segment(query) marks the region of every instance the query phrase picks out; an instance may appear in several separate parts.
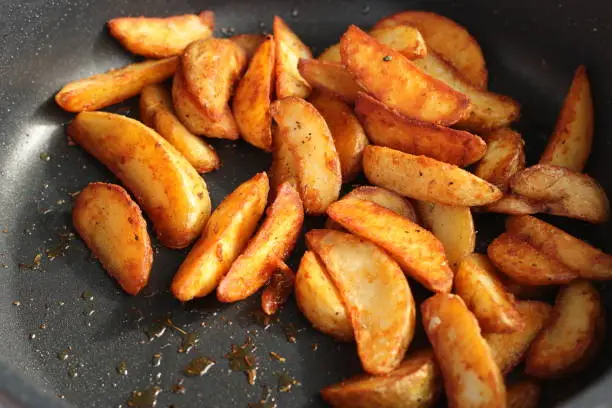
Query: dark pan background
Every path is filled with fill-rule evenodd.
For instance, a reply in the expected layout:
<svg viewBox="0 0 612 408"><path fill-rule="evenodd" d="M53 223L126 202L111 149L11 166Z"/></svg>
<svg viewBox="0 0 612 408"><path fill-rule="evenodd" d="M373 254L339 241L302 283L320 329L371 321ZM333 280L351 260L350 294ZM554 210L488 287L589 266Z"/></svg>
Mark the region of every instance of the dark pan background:
<svg viewBox="0 0 612 408"><path fill-rule="evenodd" d="M33 389L46 389L51 401L60 393L73 405L84 407L124 406L132 390L159 384L162 388L158 407L244 407L260 398L260 385L268 384L281 407L323 407L318 389L361 371L353 345L342 345L311 329L291 300L277 322L265 331L249 313L258 309L259 296L235 305L222 305L210 298L182 305L167 292L170 281L186 252L158 248L149 286L138 298L125 296L94 260L79 239L72 242L67 254L50 262L44 255L39 270L18 269L18 263L31 263L34 255L57 245L62 228L70 229L71 192L78 191L91 181L115 181L113 175L79 148L68 146L63 129L72 116L59 110L51 98L65 82L124 65L134 59L109 36L103 24L112 17L132 15L167 15L211 9L216 12L218 36L221 28L241 33L270 31L273 14L280 14L317 53L336 41L350 22L367 28L382 16L411 7L443 13L468 27L483 47L490 74L490 89L516 98L523 106L523 117L516 126L527 142L529 163L535 163L551 130L575 68L583 62L588 67L593 89L597 119L594 149L587 171L612 192L609 158L612 153L612 103L612 48L612 5L604 0L420 1L195 1L173 0L145 1L100 1L26 0L0 2L0 312L0 406L11 406L6 393L32 407L49 406ZM212 141L224 161L221 171L205 175L214 205L240 183L269 166L269 157L242 143ZM551 384L545 391L549 407L582 392L572 407L612 407L606 384L610 384L611 350L607 342L602 356L589 372L572 381ZM224 355L233 343L242 343L251 331L259 363L257 385L249 387L242 373L230 373ZM162 338L149 342L142 329L171 312L174 322L189 331L199 331L202 340L189 355L176 353L181 337L169 331ZM610 225L592 226L575 221L546 218L609 252L612 248ZM168 389L180 378L183 366L199 354L212 357L217 363L205 377L185 379L186 395L173 394ZM501 229L502 216L477 215L480 251ZM288 393L278 393L276 374L284 370L302 383ZM287 343L284 330L290 322L298 329L296 344ZM134 115L134 100L111 110ZM160 368L152 367L151 357L156 351L164 354ZM129 374L123 378L115 369L120 361L126 361ZM74 351L62 362L55 355L70 345ZM268 357L271 350L288 358L283 364ZM600 285L608 311L610 307L610 291ZM301 244L291 262L295 267L304 248ZM80 297L85 290L94 294L93 302ZM21 375L32 380L34 388L22 383ZM321 219L309 221L309 227L320 225ZM74 379L67 374L74 368L79 375ZM5 371L7 363L18 375ZM600 381L598 389L586 387Z"/></svg>

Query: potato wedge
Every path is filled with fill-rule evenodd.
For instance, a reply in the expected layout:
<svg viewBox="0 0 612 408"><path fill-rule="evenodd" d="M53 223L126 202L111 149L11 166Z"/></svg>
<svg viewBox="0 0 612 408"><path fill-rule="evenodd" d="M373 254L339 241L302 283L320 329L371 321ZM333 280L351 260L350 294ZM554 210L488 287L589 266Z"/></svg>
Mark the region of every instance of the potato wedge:
<svg viewBox="0 0 612 408"><path fill-rule="evenodd" d="M341 38L341 50L342 62L361 86L387 105L412 118L444 125L450 125L462 118L469 112L470 102L466 96L454 90L444 83L424 73L401 53L381 44L353 24Z"/></svg>
<svg viewBox="0 0 612 408"><path fill-rule="evenodd" d="M212 38L193 42L185 50L181 58L182 70L185 86L188 91L207 117L212 121L220 121L226 113L229 100L235 83L240 77L247 64L246 54L236 43L228 39Z"/></svg>
<svg viewBox="0 0 612 408"><path fill-rule="evenodd" d="M126 49L135 54L150 58L165 58L180 55L189 44L197 40L208 38L212 36L215 22L213 11L203 11L199 15L191 14L177 15L164 18L130 17L122 17L109 20L107 24L111 35L117 39Z"/></svg>
<svg viewBox="0 0 612 408"><path fill-rule="evenodd" d="M534 301L518 301L517 306L525 324L523 329L508 333L485 333L484 337L490 347L494 360L500 368L502 374L506 375L522 362L531 344L548 320L552 311L552 307L544 302Z"/></svg>
<svg viewBox="0 0 612 408"><path fill-rule="evenodd" d="M538 408L540 405L539 401L541 392L541 386L536 382L532 380L526 380L513 384L507 387L507 408Z"/></svg>
<svg viewBox="0 0 612 408"><path fill-rule="evenodd" d="M425 41L417 28L409 25L395 25L397 26L382 27L371 30L368 34L380 43L389 47L401 53L407 58L412 60L424 57L427 53L427 49Z"/></svg>
<svg viewBox="0 0 612 408"><path fill-rule="evenodd" d="M506 219L506 228L508 232L526 239L529 243L543 253L558 260L571 269L576 270L581 278L593 280L605 280L612 279L612 255L607 254L579 239L550 224L531 216L513 216Z"/></svg>
<svg viewBox="0 0 612 408"><path fill-rule="evenodd" d="M298 69L303 78L314 88L322 89L335 95L347 102L353 104L359 92L364 90L357 84L349 72L339 63L322 61L311 59L300 59L298 65Z"/></svg>
<svg viewBox="0 0 612 408"><path fill-rule="evenodd" d="M206 183L184 157L171 145L157 133L140 122L121 115L103 112L81 112L68 126L67 133L70 138L110 169L134 195L149 217L161 243L171 248L183 248L189 245L201 232L210 214L211 204Z"/></svg>
<svg viewBox="0 0 612 408"><path fill-rule="evenodd" d="M273 143L272 163L269 171L270 183L274 193L283 183L287 182L297 189L298 187L298 174L296 158L289 148L288 138L284 137L280 132L279 128L275 126L272 127Z"/></svg>
<svg viewBox="0 0 612 408"><path fill-rule="evenodd" d="M76 231L110 276L114 278L127 294L136 295L141 289L147 285L153 260L153 253L146 223L138 206L124 189L117 184L99 183L91 183L80 192L75 200L72 212L72 220Z"/></svg>
<svg viewBox="0 0 612 408"><path fill-rule="evenodd" d="M232 264L244 249L255 230L266 206L269 189L269 182L265 173L259 173L239 186L223 200L213 212L204 229L201 236L192 248L175 275L171 287L172 294L179 300L184 302L210 294L217 286L222 278L229 270Z"/></svg>
<svg viewBox="0 0 612 408"><path fill-rule="evenodd" d="M471 211L469 207L450 206L442 204L424 201L415 201L415 205L422 225L428 229L442 242L450 266L455 272L463 259L468 255L474 252L476 241L476 232Z"/></svg>
<svg viewBox="0 0 612 408"><path fill-rule="evenodd" d="M589 81L585 67L581 65L576 71L570 88L563 105L554 131L540 160L540 164L548 164L561 166L577 172L582 172L585 166L591 151L594 128L594 112Z"/></svg>
<svg viewBox="0 0 612 408"><path fill-rule="evenodd" d="M405 196L420 200L436 202L442 204L468 207L482 205L494 202L502 197L502 192L495 186L458 167L423 156L417 156L387 148L369 145L364 151L363 164L365 175L371 183L389 189Z"/></svg>
<svg viewBox="0 0 612 408"><path fill-rule="evenodd" d="M353 328L347 311L339 292L324 266L315 254L307 250L302 257L295 281L295 298L299 309L310 322L314 328L340 341L349 342L354 340Z"/></svg>
<svg viewBox="0 0 612 408"><path fill-rule="evenodd" d="M525 163L524 140L520 134L508 128L501 128L487 135L486 140L486 153L477 165L474 171L475 175L490 182L495 185L501 190L505 192L509 190L509 184L511 177L525 168Z"/></svg>
<svg viewBox="0 0 612 408"><path fill-rule="evenodd" d="M312 59L312 54L310 50L289 27L280 16L275 16L273 23L273 32L276 43L276 95L279 100L291 96L306 98L310 94L311 88L309 84L300 74L298 70L298 62L300 58Z"/></svg>
<svg viewBox="0 0 612 408"><path fill-rule="evenodd" d="M551 214L580 219L592 223L603 223L609 219L610 211L610 205L604 189L597 181L587 175L571 171L563 167L539 164L528 168L518 173L512 178L510 185L513 192L533 200L545 202L547 206L547 212Z"/></svg>
<svg viewBox="0 0 612 408"><path fill-rule="evenodd" d="M523 238L509 233L503 233L492 241L487 250L487 254L494 265L502 272L507 275L513 280L521 284L536 286L567 284L578 277L578 273L564 265L554 258L548 256L538 250Z"/></svg>
<svg viewBox="0 0 612 408"><path fill-rule="evenodd" d="M415 306L410 288L398 265L386 253L371 242L347 233L330 230L312 230L305 235L308 248L319 255L339 292L348 311L354 331L359 356L364 370L371 374L383 374L394 370L400 363L414 335L415 319Z"/></svg>
<svg viewBox="0 0 612 408"><path fill-rule="evenodd" d="M248 70L238 84L233 100L233 111L235 119L243 139L254 146L269 152L272 148L271 119L270 111L271 95L273 89L275 62L275 40L269 35L258 49L251 60Z"/></svg>
<svg viewBox="0 0 612 408"><path fill-rule="evenodd" d="M320 54L316 59L320 61L330 62L334 63L341 64L342 62L340 51L340 45L341 44L337 43L325 49L323 53Z"/></svg>
<svg viewBox="0 0 612 408"><path fill-rule="evenodd" d="M98 110L138 95L146 85L163 82L174 74L179 64L178 56L165 59L140 62L82 79L71 82L64 86L55 96L56 103L63 109L70 112L92 111Z"/></svg>
<svg viewBox="0 0 612 408"><path fill-rule="evenodd" d="M432 407L437 401L442 391L441 376L431 350L424 350L410 354L396 369L385 375L375 376L364 374L353 377L340 383L329 386L321 390L321 397L334 408L419 408Z"/></svg>
<svg viewBox="0 0 612 408"><path fill-rule="evenodd" d="M425 39L427 46L451 63L462 75L479 89L486 89L488 77L486 66L482 51L476 39L462 26L450 19L432 12L409 10L392 15L382 19L375 24L374 29L397 26L406 24L417 28Z"/></svg>
<svg viewBox="0 0 612 408"><path fill-rule="evenodd" d="M271 107L271 113L280 130L281 137L286 138L289 150L294 157L298 178L298 189L307 214L323 214L330 203L334 202L338 198L342 180L340 163L330 130L321 114L309 103L297 97L290 97L274 102Z"/></svg>
<svg viewBox="0 0 612 408"><path fill-rule="evenodd" d="M532 344L526 357L526 373L534 377L547 379L562 377L585 368L597 354L603 333L603 308L599 294L593 285L587 281L577 280L562 288L559 292L556 300L551 319Z"/></svg>
<svg viewBox="0 0 612 408"><path fill-rule="evenodd" d="M505 288L501 280L497 277L498 273L485 255L474 253L463 259L454 279L454 292L461 297L477 319L481 328L485 332L509 332L521 330L524 325L521 315L516 306L514 298Z"/></svg>
<svg viewBox="0 0 612 408"><path fill-rule="evenodd" d="M294 272L282 261L278 266L276 271L272 275L268 284L263 290L261 300L262 310L268 315L272 315L276 314L282 305L286 302L293 291L294 288L295 276Z"/></svg>
<svg viewBox="0 0 612 408"><path fill-rule="evenodd" d="M439 293L431 297L421 304L421 310L425 331L431 343L444 380L444 386L450 407L504 407L506 402L506 392L504 382L499 368L495 362L491 350L482 336L477 322L460 297L452 294Z"/></svg>
<svg viewBox="0 0 612 408"><path fill-rule="evenodd" d="M229 271L223 278L217 288L217 299L222 302L233 302L247 298L263 287L279 264L287 257L293 248L301 230L304 218L303 207L297 192L290 184L286 183L279 188L275 199L267 211L265 220L242 254L234 262Z"/></svg>
<svg viewBox="0 0 612 408"><path fill-rule="evenodd" d="M155 130L178 150L192 165L199 173L204 173L212 171L219 168L221 164L220 160L214 149L200 138L189 131L179 120L174 111L170 94L162 85L149 85L143 89L140 99L140 119L147 125Z"/></svg>
<svg viewBox="0 0 612 408"><path fill-rule="evenodd" d="M363 237L377 244L391 255L399 264L405 273L418 281L433 292L450 292L453 277L453 273L448 264L442 243L430 232L406 218L373 202L347 197L332 204L327 208L327 213L332 219L352 233Z"/></svg>
<svg viewBox="0 0 612 408"><path fill-rule="evenodd" d="M257 50L261 45L267 38L267 36L262 34L241 34L230 37L230 40L234 41L240 48L242 48L247 58L247 61L251 61L252 58Z"/></svg>
<svg viewBox="0 0 612 408"><path fill-rule="evenodd" d="M503 196L500 200L482 207L486 212L521 215L526 214L533 214L542 213L547 211L547 207L546 203L528 199L524 197L510 193Z"/></svg>
<svg viewBox="0 0 612 408"><path fill-rule="evenodd" d="M309 97L309 101L320 113L329 127L340 162L342 178L342 182L345 183L352 181L362 170L362 163L363 151L368 143L367 137L361 125L355 116L351 107L341 100L331 94L322 92L315 92Z"/></svg>
<svg viewBox="0 0 612 408"><path fill-rule="evenodd" d="M355 111L367 134L370 141L374 144L391 148L415 155L424 155L437 160L464 167L481 159L487 150L487 145L480 137L467 132L409 118L386 106L379 101L364 93L359 93L355 105Z"/></svg>

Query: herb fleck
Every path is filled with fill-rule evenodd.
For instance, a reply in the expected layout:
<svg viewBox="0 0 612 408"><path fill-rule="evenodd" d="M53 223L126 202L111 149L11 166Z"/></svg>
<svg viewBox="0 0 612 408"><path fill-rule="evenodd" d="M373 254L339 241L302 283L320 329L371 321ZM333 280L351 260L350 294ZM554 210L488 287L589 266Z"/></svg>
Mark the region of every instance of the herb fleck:
<svg viewBox="0 0 612 408"><path fill-rule="evenodd" d="M272 351L271 353L270 351L270 356L274 359L282 363L286 362L286 359L287 358L283 357L277 353Z"/></svg>
<svg viewBox="0 0 612 408"><path fill-rule="evenodd" d="M384 58L383 56L383 61L388 62L392 60L392 56L388 55L387 54Z"/></svg>

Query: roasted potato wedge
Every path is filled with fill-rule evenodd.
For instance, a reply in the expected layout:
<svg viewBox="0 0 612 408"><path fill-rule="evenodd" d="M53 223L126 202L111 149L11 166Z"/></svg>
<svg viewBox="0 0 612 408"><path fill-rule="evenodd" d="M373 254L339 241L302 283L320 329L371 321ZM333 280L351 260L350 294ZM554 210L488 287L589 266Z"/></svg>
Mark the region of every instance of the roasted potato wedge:
<svg viewBox="0 0 612 408"><path fill-rule="evenodd" d="M206 184L192 166L178 151L156 132L139 122L121 115L103 112L82 112L76 116L67 129L68 136L111 170L134 195L151 220L160 242L171 248L183 248L189 245L201 232L210 214L211 204Z"/></svg>
<svg viewBox="0 0 612 408"><path fill-rule="evenodd" d="M188 301L196 297L202 297L211 293L217 286L222 278L229 270L232 264L244 249L255 230L266 206L269 189L269 182L265 173L259 173L249 180L243 183L225 198L213 212L204 229L200 238L192 248L175 275L171 287L172 294L180 301Z"/></svg>
<svg viewBox="0 0 612 408"><path fill-rule="evenodd" d="M612 279L612 255L607 254L558 228L534 217L525 215L508 217L506 221L506 228L508 232L526 239L529 243L543 253L558 260L571 269L577 271L581 278L595 280L605 280Z"/></svg>
<svg viewBox="0 0 612 408"><path fill-rule="evenodd" d="M294 157L297 173L298 188L305 210L309 214L323 214L329 205L338 198L342 180L340 163L330 130L321 114L309 103L300 98L294 97L287 97L272 104L271 113L280 130L281 137L285 138L289 150Z"/></svg>
<svg viewBox="0 0 612 408"><path fill-rule="evenodd" d="M311 59L300 59L298 65L298 69L303 78L314 88L322 89L335 95L347 102L353 104L359 92L364 90L355 81L351 75L341 63L329 62Z"/></svg>
<svg viewBox="0 0 612 408"><path fill-rule="evenodd" d="M312 230L306 234L307 246L320 257L339 292L348 311L354 331L359 356L364 370L371 374L383 374L394 370L400 363L414 335L415 319L415 305L410 288L398 265L381 249L371 242L353 235L333 230Z"/></svg>
<svg viewBox="0 0 612 408"><path fill-rule="evenodd" d="M55 96L55 101L63 109L70 112L92 111L104 108L130 98L139 94L145 86L165 81L175 73L179 64L178 56L165 59L141 62L132 64L100 74L68 83Z"/></svg>
<svg viewBox="0 0 612 408"><path fill-rule="evenodd" d="M295 277L294 273L284 262L280 262L276 270L272 275L268 284L263 290L261 300L262 310L268 315L274 315L287 300L293 291L294 287Z"/></svg>
<svg viewBox="0 0 612 408"><path fill-rule="evenodd" d="M324 266L315 254L310 251L306 251L302 258L295 280L295 298L299 309L310 322L314 328L333 337L338 341L349 342L354 340L352 324L339 292Z"/></svg>
<svg viewBox="0 0 612 408"><path fill-rule="evenodd" d="M247 58L247 61L251 61L256 51L267 38L267 36L262 34L241 34L230 37L230 39L240 46L243 50Z"/></svg>
<svg viewBox="0 0 612 408"><path fill-rule="evenodd" d="M342 62L340 51L340 45L341 44L337 43L325 49L323 53L320 54L316 59L320 61L331 62L341 64Z"/></svg>
<svg viewBox="0 0 612 408"><path fill-rule="evenodd" d="M204 173L212 171L219 168L221 164L220 160L214 149L200 138L189 131L179 120L174 111L170 94L162 85L149 85L143 89L140 99L140 118L147 125L155 130L178 150L192 165L199 173Z"/></svg>
<svg viewBox="0 0 612 408"><path fill-rule="evenodd" d="M421 200L464 207L483 205L494 202L502 197L502 192L495 186L458 167L423 156L417 156L388 148L369 145L364 151L363 166L365 175L371 183L389 189L405 196Z"/></svg>
<svg viewBox="0 0 612 408"><path fill-rule="evenodd" d="M477 165L474 171L475 175L490 182L495 185L501 190L505 192L509 190L509 183L512 176L525 168L525 161L524 142L522 137L519 133L507 128L501 128L487 135L486 140L486 153Z"/></svg>
<svg viewBox="0 0 612 408"><path fill-rule="evenodd" d="M280 16L275 16L273 23L273 32L276 43L276 95L279 100L291 96L306 98L310 94L311 88L309 84L300 74L298 70L298 62L300 58L304 58L308 59L312 58L312 54L310 50L289 27Z"/></svg>
<svg viewBox="0 0 612 408"><path fill-rule="evenodd" d="M150 58L165 58L180 55L189 44L197 40L208 38L212 36L215 22L213 11L203 11L199 15L191 14L179 15L162 18L132 17L123 17L111 19L107 24L111 35L117 39L126 49L135 54Z"/></svg>
<svg viewBox="0 0 612 408"><path fill-rule="evenodd" d="M539 163L561 166L577 172L582 172L585 166L591 151L594 128L594 117L593 104L588 76L584 66L579 66L575 73L572 83L561 110L555 129L541 158Z"/></svg>
<svg viewBox="0 0 612 408"><path fill-rule="evenodd" d="M273 142L272 163L269 171L270 183L274 193L280 185L286 182L290 184L297 189L298 187L298 175L296 158L289 148L288 138L284 137L280 132L279 128L275 126L272 127Z"/></svg>
<svg viewBox="0 0 612 408"><path fill-rule="evenodd" d="M460 297L452 294L439 293L431 297L421 304L421 310L425 331L431 343L444 380L444 386L449 403L453 407L489 407L493 408L504 407L506 402L506 391L502 375L485 340L482 336L477 322Z"/></svg>
<svg viewBox="0 0 612 408"><path fill-rule="evenodd" d="M462 26L450 19L432 12L410 10L397 13L382 19L374 25L374 30L385 27L392 27L406 24L417 28L424 38L428 47L448 61L468 80L479 89L486 89L488 76L483 53L476 39Z"/></svg>
<svg viewBox="0 0 612 408"><path fill-rule="evenodd" d="M531 344L548 320L552 311L552 307L544 302L534 301L517 301L517 307L524 321L524 329L506 333L486 333L484 336L491 350L494 359L503 374L506 375L522 362Z"/></svg>
<svg viewBox="0 0 612 408"><path fill-rule="evenodd" d="M324 388L321 392L322 398L334 408L420 408L431 407L437 402L442 389L441 376L431 350L424 350L410 354L396 369L385 375L377 376L363 374Z"/></svg>
<svg viewBox="0 0 612 408"><path fill-rule="evenodd" d="M309 101L320 113L329 127L340 162L342 178L342 182L345 183L352 181L362 170L362 163L363 151L368 143L367 137L361 125L355 116L351 107L341 100L331 94L322 92L315 92L310 96Z"/></svg>
<svg viewBox="0 0 612 408"><path fill-rule="evenodd" d="M72 220L76 231L110 276L114 278L127 294L136 295L141 289L147 285L153 260L153 253L146 223L138 206L123 188L115 184L99 183L91 183L78 194L74 203L72 214Z"/></svg>
<svg viewBox="0 0 612 408"><path fill-rule="evenodd" d="M223 278L217 288L217 299L222 302L233 302L247 298L263 287L279 264L287 257L293 248L301 230L304 218L303 206L296 190L290 184L285 183L278 189L275 200L268 209L265 220L242 254L234 262L229 271Z"/></svg>
<svg viewBox="0 0 612 408"><path fill-rule="evenodd" d="M454 279L454 292L461 297L477 319L481 328L485 332L509 332L521 330L524 325L521 315L516 306L513 296L505 288L502 282L498 277L498 273L485 255L474 253L463 259Z"/></svg>
<svg viewBox="0 0 612 408"><path fill-rule="evenodd" d="M386 106L379 101L364 93L359 93L355 105L355 111L367 134L370 141L374 144L391 148L415 155L424 155L435 159L462 167L469 165L481 159L487 150L487 145L480 137L467 132L409 118Z"/></svg>
<svg viewBox="0 0 612 408"><path fill-rule="evenodd" d="M599 294L593 285L587 281L577 280L560 289L556 300L551 319L532 344L526 357L526 373L532 376L545 379L562 377L582 369L595 357L601 344L603 332L603 308Z"/></svg>
<svg viewBox="0 0 612 408"><path fill-rule="evenodd" d="M417 224L391 210L369 201L348 197L331 204L326 211L329 217L349 231L370 240L384 249L398 262L406 274L412 277L429 289L435 292L450 292L453 276L452 270L449 268L442 243L431 233Z"/></svg>
<svg viewBox="0 0 612 408"><path fill-rule="evenodd" d="M547 207L546 203L528 199L524 197L510 193L505 195L499 200L483 207L484 210L488 212L519 215L528 214L535 214L545 212L547 211Z"/></svg>
<svg viewBox="0 0 612 408"><path fill-rule="evenodd" d="M420 219L423 225L428 229L442 242L449 264L455 272L463 259L468 255L474 252L476 241L476 231L474 225L473 218L469 207L450 206L442 204L424 201L415 201L415 205Z"/></svg>
<svg viewBox="0 0 612 408"><path fill-rule="evenodd" d="M538 408L540 405L539 401L540 401L541 386L533 380L525 380L513 384L507 387L507 408Z"/></svg>
<svg viewBox="0 0 612 408"><path fill-rule="evenodd" d="M355 26L351 26L341 38L341 50L342 62L361 86L387 105L412 118L444 125L451 125L468 114L470 105L469 99L446 84L424 73L401 53L381 44L373 38Z"/></svg>
<svg viewBox="0 0 612 408"><path fill-rule="evenodd" d="M273 88L275 64L275 41L270 35L261 45L254 55L247 71L238 84L233 100L233 111L235 119L243 139L254 146L267 151L271 151L272 143L270 105Z"/></svg>

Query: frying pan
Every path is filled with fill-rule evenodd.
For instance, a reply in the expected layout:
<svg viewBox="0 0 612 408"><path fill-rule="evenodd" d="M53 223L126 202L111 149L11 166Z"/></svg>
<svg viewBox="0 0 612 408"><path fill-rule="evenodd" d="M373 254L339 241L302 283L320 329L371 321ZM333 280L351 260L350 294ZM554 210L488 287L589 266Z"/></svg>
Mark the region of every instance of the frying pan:
<svg viewBox="0 0 612 408"><path fill-rule="evenodd" d="M310 328L291 301L266 329L256 313L259 300L257 296L235 305L221 305L211 297L181 305L166 290L185 253L157 247L151 280L145 292L136 297L126 297L103 271L78 239L67 242L59 237L70 231L71 194L93 181L116 181L111 173L80 149L67 144L63 129L72 116L56 107L51 97L65 82L123 65L133 60L107 33L104 24L109 18L127 15L169 15L211 9L217 14L217 35L270 31L273 14L280 14L316 52L336 41L351 22L367 28L384 15L411 8L438 12L466 25L482 45L488 63L491 90L512 96L523 104L523 118L514 126L526 137L528 162L535 163L552 128L575 67L586 63L592 82L597 117L594 147L587 169L612 194L609 158L612 154L611 73L612 6L605 0L401 1L281 1L192 1L183 0L111 1L29 0L0 2L0 231L0 407L51 407L69 405L84 407L124 406L133 390L162 387L157 406L204 407L244 407L259 400L262 386L267 384L280 407L324 407L317 391L361 370L353 345L339 344ZM546 384L544 406L612 407L612 348L607 347L591 369L576 379ZM238 184L269 166L270 157L240 142L211 141L223 160L223 169L205 176L215 205ZM251 336L258 367L256 385L249 386L243 373L230 371L225 355L233 344L241 344ZM608 252L612 251L610 225L595 226L556 218L545 218ZM146 331L169 316L178 328L199 333L200 340L189 354L176 352L183 338L176 330L167 329L164 335L149 341ZM171 393L171 387L184 377L181 370L199 354L212 358L216 363L205 376L184 379L185 394ZM477 216L480 252L502 229L502 216ZM278 391L278 376L284 371L301 383L285 393ZM134 100L111 108L115 113L134 114ZM608 312L612 306L608 285L599 285ZM269 357L271 350L288 359L284 364ZM38 253L43 254L39 267L28 269ZM300 243L291 262L295 265L304 248ZM163 355L159 367L151 363L154 353ZM53 261L45 255L48 248L60 254ZM306 228L321 226L321 219L311 219ZM293 331L297 340L293 344L286 339ZM117 372L123 361L128 375Z"/></svg>

